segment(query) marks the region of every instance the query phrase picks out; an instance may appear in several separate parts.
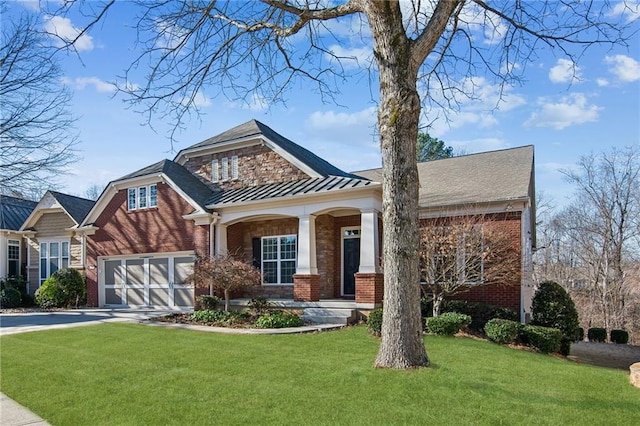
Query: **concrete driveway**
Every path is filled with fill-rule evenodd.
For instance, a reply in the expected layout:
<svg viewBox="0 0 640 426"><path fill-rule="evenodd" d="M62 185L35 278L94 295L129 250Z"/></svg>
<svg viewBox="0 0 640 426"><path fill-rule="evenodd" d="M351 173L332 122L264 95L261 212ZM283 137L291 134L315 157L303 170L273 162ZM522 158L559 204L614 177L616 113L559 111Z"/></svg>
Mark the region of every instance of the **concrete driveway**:
<svg viewBox="0 0 640 426"><path fill-rule="evenodd" d="M78 310L72 310L49 312L32 312L20 313L0 314L0 336L25 332L90 325L104 322L131 321L139 321L168 314L170 311L147 309L80 309Z"/></svg>

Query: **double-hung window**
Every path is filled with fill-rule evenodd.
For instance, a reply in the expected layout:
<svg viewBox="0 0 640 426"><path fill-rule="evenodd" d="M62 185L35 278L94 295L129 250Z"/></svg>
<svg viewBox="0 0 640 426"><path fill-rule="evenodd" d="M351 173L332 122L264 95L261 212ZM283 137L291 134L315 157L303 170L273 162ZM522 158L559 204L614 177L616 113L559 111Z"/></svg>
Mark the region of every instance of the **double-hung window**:
<svg viewBox="0 0 640 426"><path fill-rule="evenodd" d="M16 276L20 275L20 240L8 240L8 266L8 276Z"/></svg>
<svg viewBox="0 0 640 426"><path fill-rule="evenodd" d="M127 200L128 210L144 209L148 208L157 207L157 185L152 185L133 188L129 188L127 192L128 196Z"/></svg>
<svg viewBox="0 0 640 426"><path fill-rule="evenodd" d="M293 284L293 275L295 274L296 266L297 240L296 235L288 235L284 236L262 237L262 270L263 282L266 284Z"/></svg>
<svg viewBox="0 0 640 426"><path fill-rule="evenodd" d="M70 257L70 247L68 241L49 241L45 242L40 242L40 285L43 282L55 272L59 269L69 267Z"/></svg>

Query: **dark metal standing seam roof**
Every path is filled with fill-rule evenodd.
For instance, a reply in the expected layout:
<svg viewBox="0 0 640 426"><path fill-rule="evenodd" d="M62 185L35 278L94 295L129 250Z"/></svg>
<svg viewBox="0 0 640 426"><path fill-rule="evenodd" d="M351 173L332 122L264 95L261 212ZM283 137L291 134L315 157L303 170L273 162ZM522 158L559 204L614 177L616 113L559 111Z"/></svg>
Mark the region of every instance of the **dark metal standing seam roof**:
<svg viewBox="0 0 640 426"><path fill-rule="evenodd" d="M4 195L0 195L0 229L11 230L18 230L33 211L37 205L37 202L24 199Z"/></svg>
<svg viewBox="0 0 640 426"><path fill-rule="evenodd" d="M49 191L52 195L77 224L80 224L95 204L95 201L53 191Z"/></svg>
<svg viewBox="0 0 640 426"><path fill-rule="evenodd" d="M312 178L289 182L270 184L252 187L248 187L230 190L214 194L206 203L211 208L227 206L235 203L239 203L268 200L307 194L315 194L354 188L362 188L376 183L365 179L360 179L338 176L331 176L323 178Z"/></svg>

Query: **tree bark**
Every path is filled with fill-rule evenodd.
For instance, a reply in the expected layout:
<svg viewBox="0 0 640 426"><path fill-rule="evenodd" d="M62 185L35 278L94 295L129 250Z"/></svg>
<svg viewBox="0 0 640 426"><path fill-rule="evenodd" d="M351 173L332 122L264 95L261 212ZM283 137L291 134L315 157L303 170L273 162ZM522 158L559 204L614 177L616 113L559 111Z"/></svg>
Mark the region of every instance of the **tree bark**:
<svg viewBox="0 0 640 426"><path fill-rule="evenodd" d="M376 367L393 368L407 368L427 366L429 362L423 341L421 320L418 254L418 175L416 161L416 141L419 123L420 101L416 86L418 68L412 60L411 45L405 34L400 9L397 3L384 1L369 2L367 14L374 39L374 53L378 64L380 83L380 103L378 111L378 119L383 165L384 275L384 309L381 335L382 341L375 363Z"/></svg>

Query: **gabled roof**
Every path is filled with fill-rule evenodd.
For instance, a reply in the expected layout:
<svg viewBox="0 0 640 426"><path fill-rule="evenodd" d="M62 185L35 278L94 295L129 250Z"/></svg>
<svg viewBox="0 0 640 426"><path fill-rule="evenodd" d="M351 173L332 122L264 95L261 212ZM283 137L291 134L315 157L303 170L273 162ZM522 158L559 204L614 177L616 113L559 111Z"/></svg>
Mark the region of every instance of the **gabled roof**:
<svg viewBox="0 0 640 426"><path fill-rule="evenodd" d="M77 224L79 225L94 205L95 201L83 198L54 191L48 191L58 202Z"/></svg>
<svg viewBox="0 0 640 426"><path fill-rule="evenodd" d="M376 183L366 179L330 176L323 178L312 178L288 182L269 184L257 186L240 188L217 193L212 196L207 203L211 208L221 207L234 204L270 200L288 197L324 193L376 185Z"/></svg>
<svg viewBox="0 0 640 426"><path fill-rule="evenodd" d="M203 209L206 209L206 203L212 194L212 190L182 166L170 160L165 159L156 163L124 176L114 182L142 177L150 175L164 174L187 195Z"/></svg>
<svg viewBox="0 0 640 426"><path fill-rule="evenodd" d="M420 183L419 198L419 207L441 207L491 202L522 200L532 197L534 157L534 146L527 146L418 163L418 170ZM372 169L353 173L378 182L382 182L382 169Z"/></svg>
<svg viewBox="0 0 640 426"><path fill-rule="evenodd" d="M9 230L19 230L22 225L32 212L37 205L37 202L15 197L0 195L0 229Z"/></svg>
<svg viewBox="0 0 640 426"><path fill-rule="evenodd" d="M251 120L199 143L190 146L180 151L176 156L174 161L178 161L185 153L213 147L228 142L256 137L264 137L305 165L322 177L334 176L355 177L349 173L345 172L319 157L310 151L295 143L276 132L266 125L256 120Z"/></svg>

